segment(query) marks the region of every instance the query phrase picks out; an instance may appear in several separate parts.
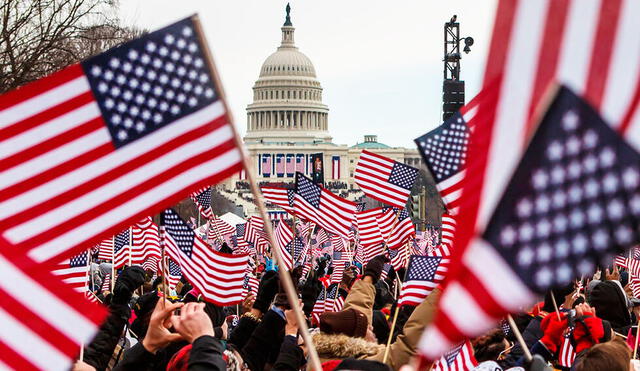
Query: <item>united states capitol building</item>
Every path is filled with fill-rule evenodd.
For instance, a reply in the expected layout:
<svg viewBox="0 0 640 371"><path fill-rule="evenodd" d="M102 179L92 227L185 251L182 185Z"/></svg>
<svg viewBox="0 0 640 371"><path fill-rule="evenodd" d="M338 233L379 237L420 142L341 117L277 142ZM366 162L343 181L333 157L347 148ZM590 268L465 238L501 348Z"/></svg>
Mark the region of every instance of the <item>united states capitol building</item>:
<svg viewBox="0 0 640 371"><path fill-rule="evenodd" d="M376 135L363 132L363 141L352 146L334 143L329 129L330 109L323 101L323 89L310 59L298 49L295 43L295 31L287 8L286 21L281 28L282 36L280 45L274 53L267 57L260 69L259 76L253 87L253 102L247 105L247 130L244 141L253 162L256 178L260 185L292 186L296 170L309 176L312 171L312 158L314 154L322 153L325 186L335 193L354 201L360 200L364 196L354 181L353 175L361 150L367 149L414 167L422 167L420 156L416 149L389 146L379 142ZM246 215L254 215L256 211L245 174L241 173L222 184L218 189L223 195L243 208ZM280 213L274 208L269 211L275 217Z"/></svg>

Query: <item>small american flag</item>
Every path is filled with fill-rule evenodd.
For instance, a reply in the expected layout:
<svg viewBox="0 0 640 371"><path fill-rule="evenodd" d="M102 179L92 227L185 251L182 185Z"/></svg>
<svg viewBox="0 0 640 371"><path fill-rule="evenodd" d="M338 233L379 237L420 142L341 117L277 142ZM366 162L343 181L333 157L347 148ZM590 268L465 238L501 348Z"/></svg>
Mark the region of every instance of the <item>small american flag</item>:
<svg viewBox="0 0 640 371"><path fill-rule="evenodd" d="M325 302L327 293L326 288L323 287L323 288L318 296L316 301L312 310L312 317L315 321L317 323L319 322L319 318L321 314L325 311Z"/></svg>
<svg viewBox="0 0 640 371"><path fill-rule="evenodd" d="M291 244L294 238L294 234L290 227L284 221L280 221L277 226L274 233L276 241L279 245L282 259L282 269L289 271L293 269L293 265L294 259L291 252L292 244Z"/></svg>
<svg viewBox="0 0 640 371"><path fill-rule="evenodd" d="M235 228L225 221L214 215L209 221L209 229L208 238L212 238L213 235L215 239L218 236L224 237L224 236L232 234L236 232Z"/></svg>
<svg viewBox="0 0 640 371"><path fill-rule="evenodd" d="M55 262L84 250L87 246L188 195L193 189L218 182L240 171L242 156L235 143L234 131L227 118L225 107L213 78L201 40L196 19L191 17L126 43L0 97L1 144L0 229L7 240L38 262Z"/></svg>
<svg viewBox="0 0 640 371"><path fill-rule="evenodd" d="M308 220L316 223L329 232L348 238L350 229L354 218L356 207L355 203L335 195L330 191L319 185L314 184L311 180L300 173L296 173L296 180L294 210L296 214Z"/></svg>
<svg viewBox="0 0 640 371"><path fill-rule="evenodd" d="M169 288L175 288L175 287L182 277L182 272L179 265L171 259L168 255L166 258L167 281Z"/></svg>
<svg viewBox="0 0 640 371"><path fill-rule="evenodd" d="M156 273L160 272L159 265L161 258L161 253L159 231L158 226L152 221L151 217L147 217L132 226L131 230L133 242L132 251L132 265L141 265L146 270L150 270Z"/></svg>
<svg viewBox="0 0 640 371"><path fill-rule="evenodd" d="M400 247L406 243L411 237L415 236L415 227L406 209L402 209L398 214L398 220L395 224L391 233L387 241L387 247L390 249L396 249Z"/></svg>
<svg viewBox="0 0 640 371"><path fill-rule="evenodd" d="M474 357L473 348L469 340L467 340L460 344L459 344L444 354L434 365L432 369L434 371L471 371L479 364Z"/></svg>
<svg viewBox="0 0 640 371"><path fill-rule="evenodd" d="M289 213L293 214L294 191L291 189L276 187L261 187L262 194L266 200L270 203L278 206Z"/></svg>
<svg viewBox="0 0 640 371"><path fill-rule="evenodd" d="M257 296L259 285L259 280L251 273L247 273L244 280L243 285L244 294L243 295L243 299L250 294L254 296L254 297Z"/></svg>
<svg viewBox="0 0 640 371"><path fill-rule="evenodd" d="M86 251L78 255L65 260L59 264L54 268L53 273L55 275L70 287L79 292L85 292L87 289L87 282L88 268L89 268L87 260L88 252Z"/></svg>
<svg viewBox="0 0 640 371"><path fill-rule="evenodd" d="M29 370L33 369L52 370L69 370L82 345L89 343L95 335L107 313L106 309L85 299L83 293L76 292L49 271L14 249L0 236L0 289L3 293L0 297L0 313L2 313L2 328L0 332L1 364L3 369Z"/></svg>
<svg viewBox="0 0 640 371"><path fill-rule="evenodd" d="M200 291L206 300L218 305L223 306L235 304L242 300L242 286L245 270L248 260L248 255L234 255L221 253L214 251L203 241L197 235L180 217L174 210L168 209L161 213L165 231L162 235L166 253L179 265L183 275L187 278L192 285Z"/></svg>
<svg viewBox="0 0 640 371"><path fill-rule="evenodd" d="M214 217L213 212L211 207L212 193L211 187L205 187L191 194L192 199L196 205L200 213L205 219L210 219Z"/></svg>
<svg viewBox="0 0 640 371"><path fill-rule="evenodd" d="M110 292L111 290L111 274L109 273L107 274L106 274L102 282L101 289L100 287L100 292L104 293L106 292Z"/></svg>
<svg viewBox="0 0 640 371"><path fill-rule="evenodd" d="M406 244L395 250L389 250L390 265L394 268L395 272L396 271L407 266L409 257L409 249Z"/></svg>
<svg viewBox="0 0 640 371"><path fill-rule="evenodd" d="M449 259L439 257L419 256L411 256L409 260L407 272L402 287L399 300L399 305L419 305L445 277L449 264Z"/></svg>
<svg viewBox="0 0 640 371"><path fill-rule="evenodd" d="M257 243L260 238L266 240L267 236L264 230L264 222L261 217L257 216L251 216L246 224L244 236L245 240L250 242Z"/></svg>
<svg viewBox="0 0 640 371"><path fill-rule="evenodd" d="M361 154L355 170L354 177L355 181L367 196L394 207L400 208L404 208L410 194L418 173L417 169L369 151L363 150Z"/></svg>
<svg viewBox="0 0 640 371"><path fill-rule="evenodd" d="M375 245L382 245L386 240L382 233L379 218L385 220L382 215L390 215L390 224L392 225L395 220L395 217L392 210L388 209L386 213L382 208L377 208L355 213L355 218L359 235L360 243L366 246Z"/></svg>
<svg viewBox="0 0 640 371"><path fill-rule="evenodd" d="M107 260L112 260L113 258L113 247L114 249L113 242L113 236L108 238L101 241L98 245L98 259Z"/></svg>
<svg viewBox="0 0 640 371"><path fill-rule="evenodd" d="M571 338L573 331L572 327L564 331L566 332L563 336L563 340L558 353L558 364L563 367L571 368L574 362L576 357L576 353L571 343Z"/></svg>
<svg viewBox="0 0 640 371"><path fill-rule="evenodd" d="M327 291L324 303L324 312L329 312L334 311L334 307L336 302L336 299L340 296L339 292L339 288L337 283L335 283L330 285L327 289Z"/></svg>
<svg viewBox="0 0 640 371"><path fill-rule="evenodd" d="M456 228L456 221L454 217L447 213L442 214L441 238L441 244L447 245L449 248L452 246Z"/></svg>
<svg viewBox="0 0 640 371"><path fill-rule="evenodd" d="M126 229L118 234L114 238L114 264L116 269L121 267L130 263L131 254L131 250L130 229Z"/></svg>

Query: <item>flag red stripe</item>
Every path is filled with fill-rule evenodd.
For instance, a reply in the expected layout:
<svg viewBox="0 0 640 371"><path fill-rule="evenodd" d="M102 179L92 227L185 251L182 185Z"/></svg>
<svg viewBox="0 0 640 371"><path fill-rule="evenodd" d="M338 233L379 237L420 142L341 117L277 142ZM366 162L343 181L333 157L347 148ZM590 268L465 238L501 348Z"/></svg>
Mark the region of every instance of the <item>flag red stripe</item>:
<svg viewBox="0 0 640 371"><path fill-rule="evenodd" d="M33 146L6 158L0 161L0 171L6 170L14 166L18 165L57 148L63 145L102 128L104 124L101 118L98 117L89 121L79 124L71 129L55 137L43 142L36 142Z"/></svg>
<svg viewBox="0 0 640 371"><path fill-rule="evenodd" d="M12 348L0 340L0 365L4 363L9 366L16 370L36 370L39 368L30 362Z"/></svg>
<svg viewBox="0 0 640 371"><path fill-rule="evenodd" d="M17 122L7 127L0 129L0 141L2 141L31 129L44 123L89 103L93 100L92 92L88 91L50 108L46 110L41 111L34 115Z"/></svg>
<svg viewBox="0 0 640 371"><path fill-rule="evenodd" d="M83 70L79 64L74 64L39 80L30 83L17 89L4 94L0 96L0 111L12 106L20 103L41 94L43 91L47 91L83 75Z"/></svg>

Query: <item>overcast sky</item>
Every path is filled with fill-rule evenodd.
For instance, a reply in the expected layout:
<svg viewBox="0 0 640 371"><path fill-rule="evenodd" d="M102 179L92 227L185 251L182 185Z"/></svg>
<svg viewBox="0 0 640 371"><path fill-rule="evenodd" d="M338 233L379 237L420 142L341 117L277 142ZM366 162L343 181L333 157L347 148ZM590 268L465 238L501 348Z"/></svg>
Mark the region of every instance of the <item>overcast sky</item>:
<svg viewBox="0 0 640 371"><path fill-rule="evenodd" d="M324 90L323 99L330 109L329 128L335 143L352 145L363 140L363 134L378 134L380 142L395 146L414 147L412 139L440 124L443 69L443 25L453 14L457 14L462 36L472 36L475 40L471 53L463 56L461 78L466 81L466 97L469 101L479 90L493 22L496 0L403 1L327 0L320 1L292 0L291 17L295 30L296 46L312 60ZM270 0L121 0L121 15L125 23L153 30L195 13L199 13L237 125L243 135L246 130L246 105L252 101L252 88L264 60L277 49L281 38L280 28L284 21L286 1Z"/></svg>

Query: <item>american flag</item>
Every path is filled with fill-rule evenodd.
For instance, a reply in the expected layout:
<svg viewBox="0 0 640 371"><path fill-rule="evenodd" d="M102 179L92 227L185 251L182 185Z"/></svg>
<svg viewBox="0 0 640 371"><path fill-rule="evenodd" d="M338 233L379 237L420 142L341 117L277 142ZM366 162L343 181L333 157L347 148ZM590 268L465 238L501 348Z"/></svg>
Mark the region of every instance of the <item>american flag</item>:
<svg viewBox="0 0 640 371"><path fill-rule="evenodd" d="M280 221L277 226L274 233L276 241L279 245L282 259L282 269L289 271L293 269L293 264L294 260L291 249L292 247L292 242L294 238L294 234L290 227L283 221Z"/></svg>
<svg viewBox="0 0 640 371"><path fill-rule="evenodd" d="M305 166L304 155L300 154L296 155L296 161L295 172L305 173Z"/></svg>
<svg viewBox="0 0 640 371"><path fill-rule="evenodd" d="M356 224L358 229L360 243L366 246L377 245L382 245L386 240L382 233L382 223L388 224L392 226L395 220L395 215L391 209L384 211L382 207L355 213ZM389 218L389 223L385 222Z"/></svg>
<svg viewBox="0 0 640 371"><path fill-rule="evenodd" d="M158 226L152 221L151 217L146 217L131 227L133 243L132 252L132 263L135 265L141 265L146 270L150 270L154 272L159 272L159 265L161 258L161 253L159 231Z"/></svg>
<svg viewBox="0 0 640 371"><path fill-rule="evenodd" d="M442 214L441 237L441 244L447 245L449 248L452 246L456 228L456 221L454 217L447 213Z"/></svg>
<svg viewBox="0 0 640 371"><path fill-rule="evenodd" d="M130 235L131 237L130 229L126 229L118 234L114 238L114 264L116 269L129 264L132 256L131 251L131 242Z"/></svg>
<svg viewBox="0 0 640 371"><path fill-rule="evenodd" d="M409 257L409 249L407 245L404 245L399 248L394 250L389 250L390 265L395 269L393 270L397 271L402 268L407 266L408 261Z"/></svg>
<svg viewBox="0 0 640 371"><path fill-rule="evenodd" d="M232 226L228 223L218 217L214 215L212 219L209 220L208 239L214 239L218 236L223 237L232 234L236 232L236 228Z"/></svg>
<svg viewBox="0 0 640 371"><path fill-rule="evenodd" d="M396 249L400 247L406 243L409 239L415 235L415 227L406 209L402 209L398 214L398 220L395 224L391 233L387 241L387 247L390 249Z"/></svg>
<svg viewBox="0 0 640 371"><path fill-rule="evenodd" d="M574 362L576 357L576 353L571 343L571 337L574 329L568 329L569 330L563 335L563 339L562 343L558 352L558 364L563 367L571 368Z"/></svg>
<svg viewBox="0 0 640 371"><path fill-rule="evenodd" d="M353 221L356 208L355 203L335 195L330 191L319 185L314 184L311 180L300 173L296 173L296 180L294 210L296 214L308 220L316 223L329 232L348 238L350 229Z"/></svg>
<svg viewBox="0 0 640 371"><path fill-rule="evenodd" d="M113 258L113 244L114 240L113 236L108 238L101 241L98 245L98 259L106 260L110 260L110 262Z"/></svg>
<svg viewBox="0 0 640 371"><path fill-rule="evenodd" d="M187 278L192 285L200 291L206 300L217 305L223 306L235 304L242 300L242 286L245 268L248 261L248 255L234 255L221 253L214 251L203 241L197 235L180 217L173 209L167 209L162 214L165 233L161 234L164 240L165 252L179 265L183 275Z"/></svg>
<svg viewBox="0 0 640 371"><path fill-rule="evenodd" d="M472 371L478 364L474 356L473 348L469 340L465 340L465 341L457 345L445 353L433 366L432 371Z"/></svg>
<svg viewBox="0 0 640 371"><path fill-rule="evenodd" d="M89 245L186 196L195 188L218 182L240 171L242 166L240 149L236 148L234 131L227 118L225 107L208 66L195 18L188 18L129 42L0 97L1 146L0 211L0 229L7 240L38 262L50 261L54 263L82 251Z"/></svg>
<svg viewBox="0 0 640 371"><path fill-rule="evenodd" d="M631 275L629 282L632 292L634 298L640 298L640 279L636 276Z"/></svg>
<svg viewBox="0 0 640 371"><path fill-rule="evenodd" d="M276 205L280 207L287 212L292 214L293 212L294 190L290 189L277 187L261 187L261 190L264 197L269 203Z"/></svg>
<svg viewBox="0 0 640 371"><path fill-rule="evenodd" d="M49 271L14 249L8 242L0 238L0 307L2 326L0 333L0 350L2 368L7 369L25 370L29 369L64 370L70 369L74 360L83 344L87 344L94 337L107 313L105 308L86 300L83 293L79 293L64 283Z"/></svg>
<svg viewBox="0 0 640 371"><path fill-rule="evenodd" d="M266 240L266 233L264 230L264 222L261 217L257 216L251 216L246 224L245 228L244 239L250 242L257 243L260 238Z"/></svg>
<svg viewBox="0 0 640 371"><path fill-rule="evenodd" d="M330 279L330 283L340 283L342 280L344 272L346 267L350 265L350 261L349 256L346 252L333 252L332 262L333 270Z"/></svg>
<svg viewBox="0 0 640 371"><path fill-rule="evenodd" d="M269 177L271 173L272 163L271 155L269 154L263 154L262 157L262 165L261 163L262 172L263 176L268 177Z"/></svg>
<svg viewBox="0 0 640 371"><path fill-rule="evenodd" d="M196 205L201 215L206 219L210 219L214 217L214 215L211 206L212 195L212 191L210 186L201 189L191 194L191 198Z"/></svg>
<svg viewBox="0 0 640 371"><path fill-rule="evenodd" d="M168 256L165 257L166 261L165 261L167 272L167 283L169 288L174 288L181 279L182 277L182 272L179 265L175 262Z"/></svg>
<svg viewBox="0 0 640 371"><path fill-rule="evenodd" d="M292 242L293 246L293 254L294 262L298 262L302 261L306 258L307 252L307 246L301 237L296 236ZM295 267L299 264L294 264Z"/></svg>
<svg viewBox="0 0 640 371"><path fill-rule="evenodd" d="M312 318L316 321L314 322L319 323L319 318L321 314L325 311L325 303L327 292L326 288L323 287L319 294L312 310Z"/></svg>
<svg viewBox="0 0 640 371"><path fill-rule="evenodd" d="M330 285L327 289L326 295L324 303L324 312L330 312L334 311L334 306L335 308L336 301L340 296L338 283L335 283Z"/></svg>
<svg viewBox="0 0 640 371"><path fill-rule="evenodd" d="M297 225L298 235L305 240L309 238L313 228L313 226L311 222L304 222L298 221Z"/></svg>
<svg viewBox="0 0 640 371"><path fill-rule="evenodd" d="M85 251L60 263L54 268L53 273L55 275L66 284L70 287L79 292L85 292L87 289L87 283L88 269L89 267L87 259L88 253Z"/></svg>
<svg viewBox="0 0 640 371"><path fill-rule="evenodd" d="M110 273L107 273L103 279L102 284L100 290L101 293L110 292L111 292L111 286L112 288L111 282L112 278Z"/></svg>
<svg viewBox="0 0 640 371"><path fill-rule="evenodd" d="M237 252L246 253L248 254L253 248L253 243L249 242L245 239L246 227L246 223L240 223L236 225L236 234L237 248Z"/></svg>
<svg viewBox="0 0 640 371"><path fill-rule="evenodd" d="M254 273L247 273L245 276L243 283L243 299L250 294L254 296L254 297L257 296L259 285L259 280L252 274Z"/></svg>
<svg viewBox="0 0 640 371"><path fill-rule="evenodd" d="M443 281L447 272L449 264L449 259L440 257L422 256L414 256L410 256L406 275L403 283L398 305L419 305L432 291L436 287Z"/></svg>
<svg viewBox="0 0 640 371"><path fill-rule="evenodd" d="M437 128L418 138L415 141L427 167L435 182L444 205L451 215L457 214L461 200L462 187L466 172L465 165L467 158L467 149L470 132L475 128L482 116L476 115L480 104L488 104L493 102L488 99L495 99L495 95L490 95L485 92L481 92L466 105Z"/></svg>
<svg viewBox="0 0 640 371"><path fill-rule="evenodd" d="M436 357L458 339L479 334L490 328L493 320L531 303L537 295L557 286L561 286L580 276L591 274L597 265L607 266L614 254L638 243L640 218L640 155L602 120L592 107L563 86L557 92L531 140L527 149L487 223L471 241L460 259L461 264L449 278L441 299L435 325L427 329L420 346L429 359ZM469 311L451 301L468 303L464 307L474 306L475 310ZM456 244L462 231L457 228ZM460 245L456 245L455 257Z"/></svg>
<svg viewBox="0 0 640 371"><path fill-rule="evenodd" d="M315 246L316 248L320 248L323 244L330 240L330 236L329 235L324 229L318 227L315 237L314 236L315 242Z"/></svg>
<svg viewBox="0 0 640 371"><path fill-rule="evenodd" d="M286 157L286 170L287 176L293 176L296 170L295 169L295 159L293 154L287 154Z"/></svg>
<svg viewBox="0 0 640 371"><path fill-rule="evenodd" d="M354 174L355 181L367 196L394 207L400 208L404 208L410 194L418 173L417 169L377 154L363 150L360 155Z"/></svg>
<svg viewBox="0 0 640 371"><path fill-rule="evenodd" d="M275 171L278 176L280 176L284 174L285 172L285 160L284 155L280 154L279 154L277 155L276 156L276 160Z"/></svg>

